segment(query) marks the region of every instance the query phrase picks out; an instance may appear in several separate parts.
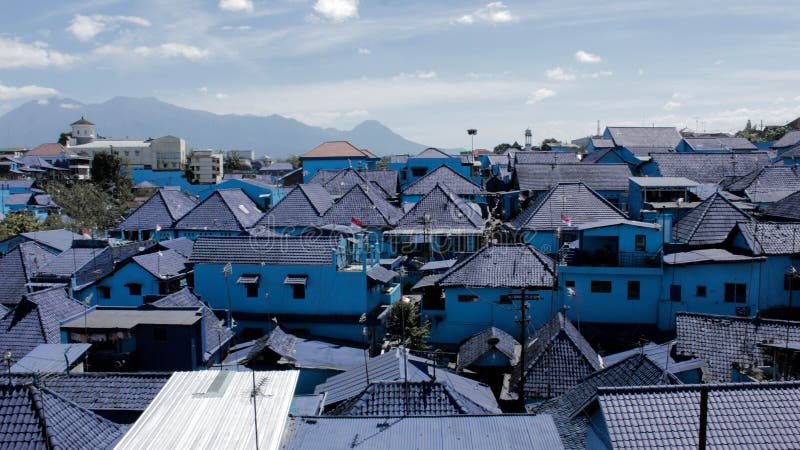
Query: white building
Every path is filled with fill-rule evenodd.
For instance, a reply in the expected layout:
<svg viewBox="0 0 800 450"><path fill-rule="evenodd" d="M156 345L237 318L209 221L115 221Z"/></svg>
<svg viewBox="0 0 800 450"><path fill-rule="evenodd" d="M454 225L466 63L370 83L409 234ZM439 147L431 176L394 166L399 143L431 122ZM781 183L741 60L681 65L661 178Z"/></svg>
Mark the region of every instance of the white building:
<svg viewBox="0 0 800 450"><path fill-rule="evenodd" d="M189 161L189 168L193 175L192 183L201 184L217 184L222 181L224 173L223 153L215 153L209 149L193 149Z"/></svg>

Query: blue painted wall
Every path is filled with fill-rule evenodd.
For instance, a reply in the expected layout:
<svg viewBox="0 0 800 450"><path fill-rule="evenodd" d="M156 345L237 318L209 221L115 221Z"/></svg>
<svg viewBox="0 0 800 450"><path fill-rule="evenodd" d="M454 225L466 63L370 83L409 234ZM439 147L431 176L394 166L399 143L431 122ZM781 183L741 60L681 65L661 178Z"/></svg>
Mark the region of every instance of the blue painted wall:
<svg viewBox="0 0 800 450"><path fill-rule="evenodd" d="M241 189L262 211L266 211L267 200L272 207L284 197L284 191L282 187L272 186L263 186L238 179L228 179L219 184L210 186L210 188L199 193L199 200L202 201L212 195L216 190L225 189ZM262 197L267 195L270 197Z"/></svg>
<svg viewBox="0 0 800 450"><path fill-rule="evenodd" d="M357 169L367 168L368 169L375 169L379 158L313 158L307 159L301 157L303 173L303 181L305 182L316 174L319 170L326 169L343 169L351 167Z"/></svg>

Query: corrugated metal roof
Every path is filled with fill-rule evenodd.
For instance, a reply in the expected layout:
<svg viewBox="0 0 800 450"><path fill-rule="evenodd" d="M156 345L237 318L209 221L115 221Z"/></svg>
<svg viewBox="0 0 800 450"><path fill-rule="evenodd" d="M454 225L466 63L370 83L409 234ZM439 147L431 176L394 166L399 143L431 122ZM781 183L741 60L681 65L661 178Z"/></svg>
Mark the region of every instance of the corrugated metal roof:
<svg viewBox="0 0 800 450"><path fill-rule="evenodd" d="M118 444L117 449L166 448L214 448L218 449L245 448L276 449L280 447L281 438L285 427L299 372L294 370L280 371L248 372L222 371L176 372L142 415ZM258 443L255 437L253 397L254 385L256 389L256 403L258 430Z"/></svg>
<svg viewBox="0 0 800 450"><path fill-rule="evenodd" d="M68 328L117 329L131 329L141 324L156 325L172 325L181 326L192 325L202 318L202 312L198 309L168 310L161 309L155 310L98 309L87 312L85 319L82 314L81 317L62 324L61 328Z"/></svg>

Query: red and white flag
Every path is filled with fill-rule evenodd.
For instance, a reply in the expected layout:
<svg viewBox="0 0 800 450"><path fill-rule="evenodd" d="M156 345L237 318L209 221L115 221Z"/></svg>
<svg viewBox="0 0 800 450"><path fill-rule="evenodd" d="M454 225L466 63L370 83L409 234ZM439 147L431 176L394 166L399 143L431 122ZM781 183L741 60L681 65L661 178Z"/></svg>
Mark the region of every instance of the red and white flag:
<svg viewBox="0 0 800 450"><path fill-rule="evenodd" d="M563 225L570 226L572 225L571 219L563 213L561 215L561 221Z"/></svg>
<svg viewBox="0 0 800 450"><path fill-rule="evenodd" d="M363 222L362 222L358 219L354 217L351 217L351 224L356 226L361 227L363 226Z"/></svg>
<svg viewBox="0 0 800 450"><path fill-rule="evenodd" d="M87 228L83 228L81 231L82 235L87 238L91 239L92 237L91 233L90 232Z"/></svg>
<svg viewBox="0 0 800 450"><path fill-rule="evenodd" d="M159 232L163 229L162 228L160 224L157 224L155 228L156 231Z"/></svg>
<svg viewBox="0 0 800 450"><path fill-rule="evenodd" d="M518 196L518 200L521 202L524 202L527 198L527 197L524 193L520 192Z"/></svg>

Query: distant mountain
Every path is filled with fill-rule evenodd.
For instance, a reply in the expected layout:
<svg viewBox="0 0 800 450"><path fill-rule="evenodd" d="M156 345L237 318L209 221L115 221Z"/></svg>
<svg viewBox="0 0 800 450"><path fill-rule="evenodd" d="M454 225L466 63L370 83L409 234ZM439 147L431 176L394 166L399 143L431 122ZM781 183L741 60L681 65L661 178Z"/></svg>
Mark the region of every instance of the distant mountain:
<svg viewBox="0 0 800 450"><path fill-rule="evenodd" d="M379 155L419 152L428 146L407 140L376 120L364 121L350 131L310 126L282 116L220 115L208 112L183 108L151 98L116 97L100 104L85 104L71 99L53 98L43 101L32 101L24 104L0 117L0 147L23 146L30 148L43 143L56 141L61 132L70 130L69 124L83 116L97 125L98 135L111 138L154 138L166 135L174 135L185 139L191 148L236 149L254 149L258 155L268 154L274 157L284 157L290 154L302 154L322 142L330 140L346 140L361 148L366 148Z"/></svg>

